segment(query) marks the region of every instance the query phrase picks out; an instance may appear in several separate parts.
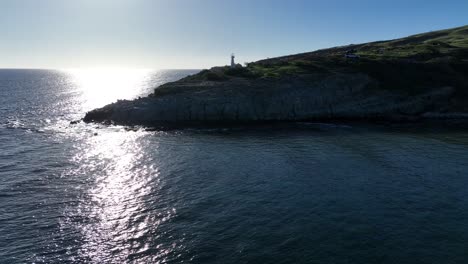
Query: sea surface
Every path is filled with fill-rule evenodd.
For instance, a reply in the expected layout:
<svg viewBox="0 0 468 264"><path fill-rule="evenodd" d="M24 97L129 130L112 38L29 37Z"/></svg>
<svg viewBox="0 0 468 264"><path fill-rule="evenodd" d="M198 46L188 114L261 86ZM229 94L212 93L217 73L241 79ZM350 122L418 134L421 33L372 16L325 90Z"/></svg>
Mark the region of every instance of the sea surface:
<svg viewBox="0 0 468 264"><path fill-rule="evenodd" d="M339 263L468 263L468 130L455 128L313 123L298 123L293 125L250 128L190 129L158 132L144 129L69 122L82 118L85 112L120 99L128 99L147 95L158 85L197 72L188 70L151 71L147 70L97 69L93 70L0 70L0 263Z"/></svg>

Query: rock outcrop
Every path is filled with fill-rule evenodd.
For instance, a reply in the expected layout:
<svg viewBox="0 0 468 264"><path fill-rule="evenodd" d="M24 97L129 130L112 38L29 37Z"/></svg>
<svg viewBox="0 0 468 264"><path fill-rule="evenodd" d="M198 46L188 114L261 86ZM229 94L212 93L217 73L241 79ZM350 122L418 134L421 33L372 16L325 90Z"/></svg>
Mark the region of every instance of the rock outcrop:
<svg viewBox="0 0 468 264"><path fill-rule="evenodd" d="M88 112L84 118L85 122L107 122L125 125L183 125L217 123L240 123L311 120L354 119L366 120L379 119L398 121L425 118L441 119L456 118L466 118L468 114L468 27L454 29L412 36L404 39L348 46L277 58L250 63L247 67L216 67L159 87L150 96L133 100L122 100L99 109ZM351 59L345 56L350 50L360 56Z"/></svg>
<svg viewBox="0 0 468 264"><path fill-rule="evenodd" d="M311 76L303 76L297 79L254 81L236 80L220 83L213 82L197 87L198 89L155 97L147 97L134 100L123 100L89 112L84 119L87 122L102 122L111 121L116 124L131 125L150 125L177 124L185 125L215 122L244 123L262 121L287 121L310 120L339 119L394 119L419 116L442 109L449 101L455 90L451 87L440 87L431 89L425 93L414 96L373 89L374 80L365 74L337 74L329 77Z"/></svg>

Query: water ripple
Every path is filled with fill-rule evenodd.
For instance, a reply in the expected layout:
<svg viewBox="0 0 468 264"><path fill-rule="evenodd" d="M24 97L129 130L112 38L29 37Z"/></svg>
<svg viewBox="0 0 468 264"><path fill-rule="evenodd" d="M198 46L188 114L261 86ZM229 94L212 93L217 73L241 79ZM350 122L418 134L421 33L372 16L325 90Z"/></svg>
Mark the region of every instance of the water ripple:
<svg viewBox="0 0 468 264"><path fill-rule="evenodd" d="M468 132L439 128L418 129L357 125L302 123L289 127L229 128L202 130L193 129L163 132L153 132L137 129L130 131L122 127L69 123L82 117L87 108L112 99L115 94L102 92L103 97L93 100L93 84L100 83L106 89L112 89L97 75L86 75L87 80L79 82L62 71L0 71L0 146L0 263L334 263L465 263L468 238L468 201L467 180ZM154 83L169 80L167 75L156 73L136 89L130 87L123 92L131 97L150 92Z"/></svg>

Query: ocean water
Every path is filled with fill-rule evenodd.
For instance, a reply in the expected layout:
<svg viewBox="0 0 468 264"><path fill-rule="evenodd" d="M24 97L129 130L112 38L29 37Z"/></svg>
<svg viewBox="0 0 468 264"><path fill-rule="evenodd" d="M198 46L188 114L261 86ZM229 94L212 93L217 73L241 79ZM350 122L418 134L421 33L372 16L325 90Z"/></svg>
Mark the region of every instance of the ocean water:
<svg viewBox="0 0 468 264"><path fill-rule="evenodd" d="M468 263L468 133L465 129L402 126L392 127L375 125L300 123L288 126L252 128L189 129L160 132L80 123L72 126L70 121L82 118L85 112L119 99L129 99L148 94L159 84L179 78L197 71L84 70L64 71L36 70L0 70L0 263Z"/></svg>

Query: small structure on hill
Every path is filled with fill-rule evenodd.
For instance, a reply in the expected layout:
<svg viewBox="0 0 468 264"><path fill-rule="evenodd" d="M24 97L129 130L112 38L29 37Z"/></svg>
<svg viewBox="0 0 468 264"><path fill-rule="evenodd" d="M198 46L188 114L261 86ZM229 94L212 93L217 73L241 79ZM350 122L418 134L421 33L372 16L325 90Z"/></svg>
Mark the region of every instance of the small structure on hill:
<svg viewBox="0 0 468 264"><path fill-rule="evenodd" d="M231 68L232 68L236 67L235 60L235 55L233 52L231 55Z"/></svg>
<svg viewBox="0 0 468 264"><path fill-rule="evenodd" d="M358 51L355 49L350 49L352 50L347 50L345 54L345 58L355 59L359 59L361 57L355 53Z"/></svg>

